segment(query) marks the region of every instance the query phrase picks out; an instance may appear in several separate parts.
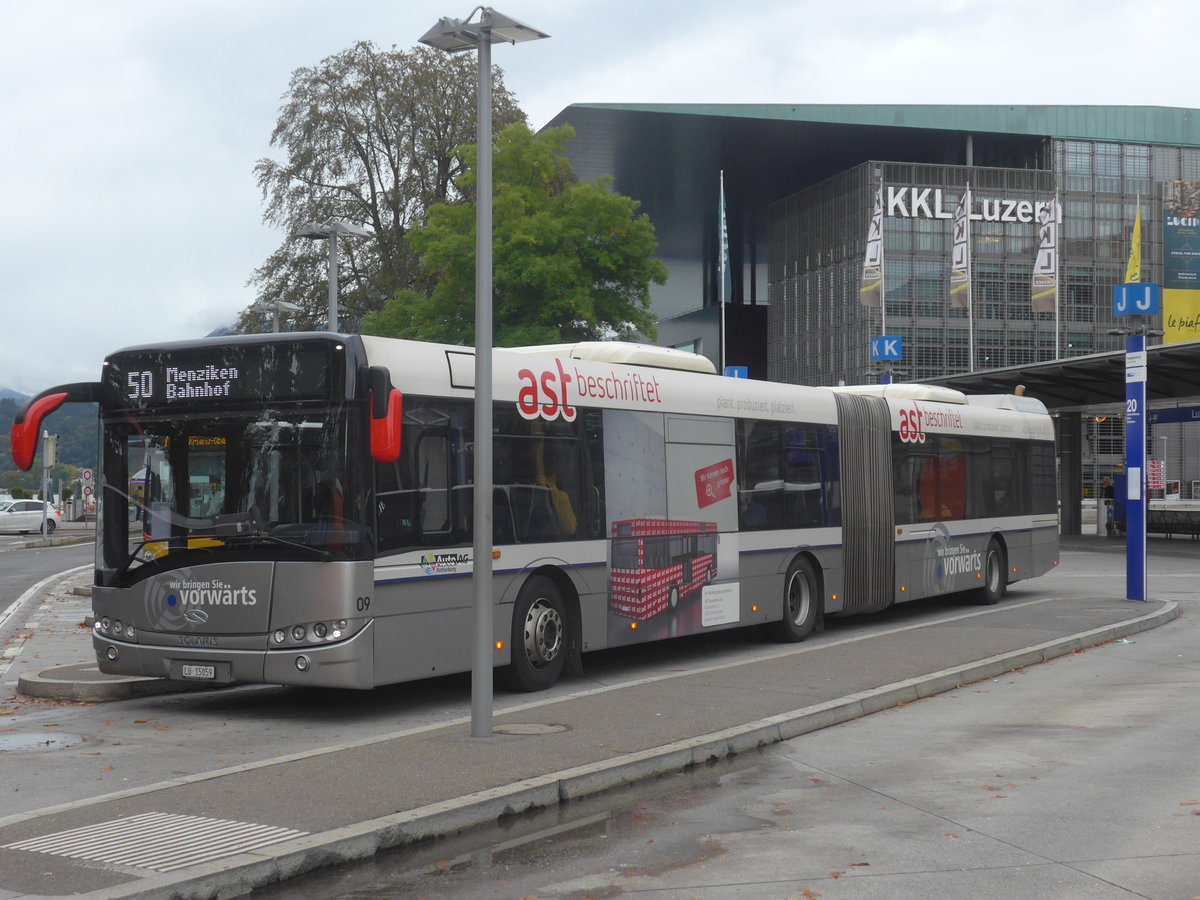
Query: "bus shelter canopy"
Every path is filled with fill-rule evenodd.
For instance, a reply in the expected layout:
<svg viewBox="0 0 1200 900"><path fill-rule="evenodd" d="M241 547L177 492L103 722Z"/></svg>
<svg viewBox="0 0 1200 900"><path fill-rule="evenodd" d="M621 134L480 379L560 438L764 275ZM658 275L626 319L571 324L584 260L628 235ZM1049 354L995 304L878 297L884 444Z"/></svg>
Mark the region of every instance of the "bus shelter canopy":
<svg viewBox="0 0 1200 900"><path fill-rule="evenodd" d="M948 386L970 394L995 393L1014 393L1017 385L1024 385L1026 394L1042 401L1051 412L1123 403L1125 399L1125 351L1112 351L1040 363L959 374L928 380L928 383ZM1149 402L1200 399L1200 340L1148 347L1147 397Z"/></svg>

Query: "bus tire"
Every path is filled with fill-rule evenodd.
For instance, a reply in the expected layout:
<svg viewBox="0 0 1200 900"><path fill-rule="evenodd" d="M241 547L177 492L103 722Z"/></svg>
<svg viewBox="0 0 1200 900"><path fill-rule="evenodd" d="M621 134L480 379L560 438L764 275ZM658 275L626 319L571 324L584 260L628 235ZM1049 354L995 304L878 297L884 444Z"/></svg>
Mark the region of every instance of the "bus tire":
<svg viewBox="0 0 1200 900"><path fill-rule="evenodd" d="M975 591L975 601L981 605L995 605L1004 595L1006 588L1006 562L1005 555L998 541L994 538L989 541L983 564L983 586Z"/></svg>
<svg viewBox="0 0 1200 900"><path fill-rule="evenodd" d="M668 606L672 611L678 607L680 598L680 593L678 585L672 584L668 591Z"/></svg>
<svg viewBox="0 0 1200 900"><path fill-rule="evenodd" d="M552 579L543 576L533 576L526 581L519 594L515 605L512 624L511 661L500 677L505 687L515 690L533 692L547 689L556 683L563 670L567 652L567 629L565 606L559 589Z"/></svg>
<svg viewBox="0 0 1200 900"><path fill-rule="evenodd" d="M811 563L804 557L794 560L787 572L784 583L783 616L781 621L774 623L774 637L783 642L799 642L805 640L813 630L816 623L820 593L818 577Z"/></svg>

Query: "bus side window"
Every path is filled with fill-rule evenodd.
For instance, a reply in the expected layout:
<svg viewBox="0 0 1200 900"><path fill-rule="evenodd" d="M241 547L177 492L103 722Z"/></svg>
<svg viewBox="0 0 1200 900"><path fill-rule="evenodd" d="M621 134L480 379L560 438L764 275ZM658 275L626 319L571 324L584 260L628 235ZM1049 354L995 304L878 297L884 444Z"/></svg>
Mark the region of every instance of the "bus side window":
<svg viewBox="0 0 1200 900"><path fill-rule="evenodd" d="M449 495L450 491L449 464L449 439L444 433L428 432L419 438L416 447L417 480L420 502L420 529L425 535L446 533L451 529Z"/></svg>

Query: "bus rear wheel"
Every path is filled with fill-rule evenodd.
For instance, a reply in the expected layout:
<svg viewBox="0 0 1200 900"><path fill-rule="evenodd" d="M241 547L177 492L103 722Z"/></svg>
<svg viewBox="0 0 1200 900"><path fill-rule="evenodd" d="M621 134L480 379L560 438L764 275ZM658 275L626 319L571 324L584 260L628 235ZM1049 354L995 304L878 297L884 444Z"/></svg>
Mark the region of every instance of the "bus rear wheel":
<svg viewBox="0 0 1200 900"><path fill-rule="evenodd" d="M786 642L799 642L805 640L813 630L816 622L818 599L820 595L818 578L811 564L807 559L799 558L792 563L787 572L784 586L783 619L774 625L774 633L777 639Z"/></svg>
<svg viewBox="0 0 1200 900"><path fill-rule="evenodd" d="M983 565L983 586L975 591L975 600L982 605L994 605L1003 597L1006 587L1006 559L998 541L993 538L988 545Z"/></svg>
<svg viewBox="0 0 1200 900"><path fill-rule="evenodd" d="M559 588L552 580L543 576L533 576L523 586L516 602L513 619L510 664L502 674L502 682L511 689L532 692L546 689L555 684L562 672L566 656L566 633L565 608Z"/></svg>

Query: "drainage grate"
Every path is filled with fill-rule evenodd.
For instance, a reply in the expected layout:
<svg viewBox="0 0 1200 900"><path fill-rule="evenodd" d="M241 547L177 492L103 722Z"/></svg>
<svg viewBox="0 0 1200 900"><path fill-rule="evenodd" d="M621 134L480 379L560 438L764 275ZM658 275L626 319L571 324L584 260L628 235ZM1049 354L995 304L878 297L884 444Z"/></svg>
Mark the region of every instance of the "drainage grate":
<svg viewBox="0 0 1200 900"><path fill-rule="evenodd" d="M15 849L162 872L169 872L305 836L307 832L220 819L160 813L148 813L4 845L3 849Z"/></svg>

